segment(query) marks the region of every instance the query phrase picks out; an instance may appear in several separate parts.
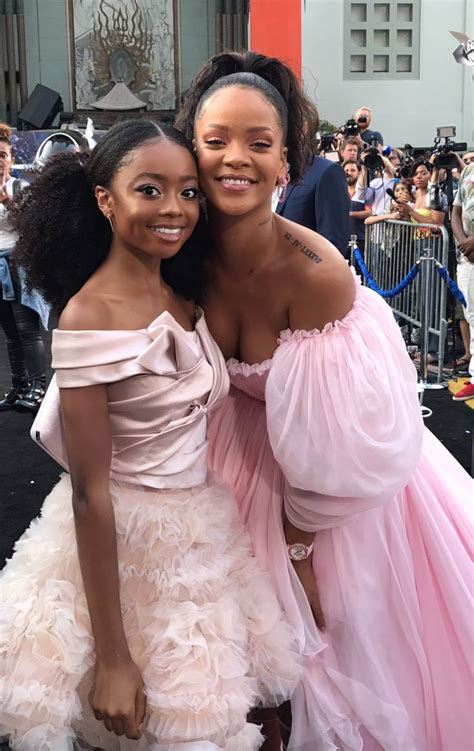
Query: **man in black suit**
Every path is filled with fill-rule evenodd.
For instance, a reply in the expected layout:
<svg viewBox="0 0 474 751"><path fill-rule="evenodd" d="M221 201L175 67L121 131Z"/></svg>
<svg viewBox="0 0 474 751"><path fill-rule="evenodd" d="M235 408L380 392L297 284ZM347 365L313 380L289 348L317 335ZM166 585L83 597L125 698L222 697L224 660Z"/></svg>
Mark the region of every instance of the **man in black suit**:
<svg viewBox="0 0 474 751"><path fill-rule="evenodd" d="M350 206L346 178L343 170L339 164L319 156L315 156L313 161L306 170L301 183L289 184L285 200L277 206L276 213L313 230L322 235L337 247L344 257L348 257L348 242L350 238L349 218Z"/></svg>

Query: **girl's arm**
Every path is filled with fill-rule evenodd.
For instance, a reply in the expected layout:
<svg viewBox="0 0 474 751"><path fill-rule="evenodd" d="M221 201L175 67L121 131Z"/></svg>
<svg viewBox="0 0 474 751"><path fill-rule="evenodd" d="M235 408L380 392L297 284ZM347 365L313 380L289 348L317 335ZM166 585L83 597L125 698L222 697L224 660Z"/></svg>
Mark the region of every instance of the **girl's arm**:
<svg viewBox="0 0 474 751"><path fill-rule="evenodd" d="M370 216L364 221L365 225L371 225L392 219L399 219L399 212L392 212L387 214Z"/></svg>
<svg viewBox="0 0 474 751"><path fill-rule="evenodd" d="M141 674L131 657L124 631L121 613L115 521L109 486L109 478L112 447L106 385L93 385L79 388L61 388L60 393L66 445L70 468L73 491L73 506L79 559L90 616L96 651L95 681L90 697L96 718L103 721L108 730L138 740L145 711L145 700Z"/></svg>

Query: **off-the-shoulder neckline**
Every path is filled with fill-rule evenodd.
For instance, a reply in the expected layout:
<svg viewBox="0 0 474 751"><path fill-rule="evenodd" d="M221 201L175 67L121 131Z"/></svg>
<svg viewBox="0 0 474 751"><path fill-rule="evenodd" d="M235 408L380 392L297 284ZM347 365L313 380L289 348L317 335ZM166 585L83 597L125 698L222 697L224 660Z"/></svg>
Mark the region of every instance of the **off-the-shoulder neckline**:
<svg viewBox="0 0 474 751"><path fill-rule="evenodd" d="M192 335L196 334L197 327L200 325L204 318L204 311L198 306L196 306L196 311L194 328L190 330L184 328L169 311L165 309L153 319L147 327L136 329L79 329L75 330L61 329L55 328L55 333L65 334L88 333L121 334L140 333L145 333L164 316L170 318L173 322L183 333Z"/></svg>
<svg viewBox="0 0 474 751"><path fill-rule="evenodd" d="M351 309L341 319L328 323L321 329L315 328L311 330L293 329L288 328L279 332L277 340L277 345L272 356L258 363L249 364L244 361L240 361L235 358L229 358L226 362L227 367L236 374L239 373L246 376L256 373L261 374L269 370L271 366L276 353L280 347L284 343L322 336L350 325L359 308L362 303L361 299L362 289L368 289L362 286L360 279L351 268L354 277L355 287L355 295Z"/></svg>

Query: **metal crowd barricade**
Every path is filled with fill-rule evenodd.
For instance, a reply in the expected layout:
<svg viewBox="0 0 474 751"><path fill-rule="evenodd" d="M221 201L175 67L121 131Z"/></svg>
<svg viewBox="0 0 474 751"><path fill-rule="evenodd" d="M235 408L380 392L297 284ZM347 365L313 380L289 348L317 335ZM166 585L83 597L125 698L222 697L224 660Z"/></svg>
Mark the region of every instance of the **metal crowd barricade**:
<svg viewBox="0 0 474 751"><path fill-rule="evenodd" d="M397 316L416 327L421 327L422 360L420 377L429 389L427 362L428 343L429 335L436 335L438 339L438 363L437 384L441 383L447 330L446 310L447 306L447 286L436 271L436 261L447 269L449 238L445 227L429 224L416 224L404 221L390 220L367 226L364 259L369 272L380 289L388 290L397 286L415 264L420 260L420 272L416 278L397 295L387 301Z"/></svg>

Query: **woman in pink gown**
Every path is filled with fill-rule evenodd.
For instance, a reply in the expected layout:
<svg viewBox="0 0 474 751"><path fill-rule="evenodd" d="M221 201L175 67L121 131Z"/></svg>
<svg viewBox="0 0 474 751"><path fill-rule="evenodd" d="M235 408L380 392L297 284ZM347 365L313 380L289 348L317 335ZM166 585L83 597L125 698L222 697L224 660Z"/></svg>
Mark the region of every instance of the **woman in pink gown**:
<svg viewBox="0 0 474 751"><path fill-rule="evenodd" d="M206 64L190 88L177 126L195 139L200 178L214 240L213 280L205 302L207 321L228 362L232 391L210 426L211 464L233 488L257 556L270 570L289 619L297 631L305 674L292 699L291 751L468 751L472 746L472 653L470 477L423 425L416 388L416 374L390 309L381 298L358 282L337 251L318 235L271 213L272 189L301 176L305 150L306 103L291 72L280 62L254 53L218 55Z"/></svg>

